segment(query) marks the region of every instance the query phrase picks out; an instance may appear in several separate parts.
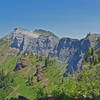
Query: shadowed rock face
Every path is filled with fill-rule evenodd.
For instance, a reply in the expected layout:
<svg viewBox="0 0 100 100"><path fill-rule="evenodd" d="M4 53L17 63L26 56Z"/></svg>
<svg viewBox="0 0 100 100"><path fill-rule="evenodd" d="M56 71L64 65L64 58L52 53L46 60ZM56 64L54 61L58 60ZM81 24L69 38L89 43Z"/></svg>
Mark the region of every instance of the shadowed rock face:
<svg viewBox="0 0 100 100"><path fill-rule="evenodd" d="M47 97L45 98L41 98L37 100L55 100L54 97Z"/></svg>
<svg viewBox="0 0 100 100"><path fill-rule="evenodd" d="M23 63L19 63L15 65L17 66L14 68L15 73L16 72L28 66L26 65L23 64Z"/></svg>
<svg viewBox="0 0 100 100"><path fill-rule="evenodd" d="M78 71L77 70L81 69L82 63L83 60L88 47L90 44L89 40L87 39L80 40L67 38L62 38L59 42L55 50L56 51L55 55L57 56L59 60L64 61L66 61L68 65L67 68L67 70L64 76L66 76L69 71L72 75L73 70L74 71Z"/></svg>
<svg viewBox="0 0 100 100"><path fill-rule="evenodd" d="M21 28L16 28L15 30L5 37L7 37L7 39L13 39L13 43L11 45L12 48L17 48L24 51L28 53L31 52L40 54L46 56L49 54L51 57L55 57L60 60L65 62L69 65L66 68L66 73L63 75L66 76L69 71L72 74L74 70L75 72L82 68L82 62L84 59L88 46L92 47L91 48L96 46L100 47L100 42L97 42L97 40L100 36L100 35L95 34L91 35L89 35L85 38L81 40L68 38L62 38L60 39L51 32L50 32L43 30L36 30L33 32L25 30Z"/></svg>
<svg viewBox="0 0 100 100"><path fill-rule="evenodd" d="M12 98L9 100L30 100L22 96L17 97L19 98Z"/></svg>

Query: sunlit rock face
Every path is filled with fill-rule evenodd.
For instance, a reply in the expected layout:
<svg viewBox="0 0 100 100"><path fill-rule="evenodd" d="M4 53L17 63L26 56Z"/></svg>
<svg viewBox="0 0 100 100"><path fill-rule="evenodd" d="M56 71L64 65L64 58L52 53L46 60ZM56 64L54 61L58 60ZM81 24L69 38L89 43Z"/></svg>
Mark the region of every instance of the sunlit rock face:
<svg viewBox="0 0 100 100"><path fill-rule="evenodd" d="M11 47L19 48L20 50L24 50L28 47L27 46L30 42L30 41L39 37L39 35L34 33L35 32L30 31L20 28L15 28L14 30L7 35L7 38L11 40L12 38L13 40L13 44L12 42Z"/></svg>
<svg viewBox="0 0 100 100"><path fill-rule="evenodd" d="M54 57L61 61L66 62L67 64L66 70L64 76L68 76L67 75L69 71L72 75L73 72L76 72L82 68L82 63L86 54L86 52L89 45L90 48L95 47L100 47L100 41L98 41L98 40L100 36L99 34L92 34L87 35L87 37L80 40L76 39L66 38L59 38L51 32L47 31L41 29L33 31L29 31L21 28L16 28L13 32L9 33L6 37L8 40L13 40L13 41L11 45L12 48L16 48L22 51L22 50L28 53L35 53L40 54L44 56L47 56L48 54L52 57Z"/></svg>
<svg viewBox="0 0 100 100"><path fill-rule="evenodd" d="M41 30L36 30L33 32L28 31L21 28L17 28L6 37L9 39L13 39L13 43L11 45L12 48L17 48L21 50L23 50L28 53L31 52L41 54L47 56L48 54L53 52L54 47L58 42L59 41L58 37L57 37L52 33L47 31Z"/></svg>

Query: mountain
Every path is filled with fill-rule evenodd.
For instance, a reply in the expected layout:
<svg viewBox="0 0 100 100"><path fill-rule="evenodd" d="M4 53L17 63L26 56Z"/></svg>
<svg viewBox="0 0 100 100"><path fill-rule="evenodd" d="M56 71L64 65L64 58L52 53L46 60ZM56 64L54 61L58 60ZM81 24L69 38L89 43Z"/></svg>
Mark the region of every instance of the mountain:
<svg viewBox="0 0 100 100"><path fill-rule="evenodd" d="M54 33L44 30L41 29L33 31L29 31L21 28L17 28L13 30L15 31L10 32L6 37L9 40L13 40L12 44L11 45L12 48L16 48L27 53L34 53L39 54L45 56L50 55L52 57L58 58L57 59L67 63L66 68L66 70L64 76L68 76L67 75L69 71L71 74L74 72L80 71L78 70L82 69L82 63L85 57L88 46L92 48L93 47L97 45L97 40L100 36L99 34L87 34L89 35L85 37L87 38L80 39L82 40L67 38L60 38L55 35L54 34Z"/></svg>
<svg viewBox="0 0 100 100"><path fill-rule="evenodd" d="M7 36L7 39L11 40L12 38L13 40L13 44L12 42L11 47L21 49L19 50L23 50L28 53L31 52L40 54L44 55L48 55L50 51L51 52L52 52L54 47L57 43L59 40L53 33L43 30L36 30L33 32L26 30L25 30L21 28L18 28L16 29Z"/></svg>
<svg viewBox="0 0 100 100"><path fill-rule="evenodd" d="M60 38L55 35L51 32L44 30L40 29L33 31L26 30L22 28L17 28L4 37L0 39L0 100L99 100L100 98L100 35L98 34L89 34L84 38L80 40L76 39L66 38Z"/></svg>

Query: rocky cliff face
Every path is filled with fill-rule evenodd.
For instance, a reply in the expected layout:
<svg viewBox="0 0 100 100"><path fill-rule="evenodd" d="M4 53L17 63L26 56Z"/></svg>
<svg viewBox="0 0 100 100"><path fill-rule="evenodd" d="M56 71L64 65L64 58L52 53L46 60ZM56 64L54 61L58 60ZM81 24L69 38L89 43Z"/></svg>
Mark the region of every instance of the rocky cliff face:
<svg viewBox="0 0 100 100"><path fill-rule="evenodd" d="M63 61L64 61L69 65L66 68L66 73L64 75L66 76L68 72L72 73L78 71L82 66L82 62L84 59L88 46L92 47L91 48L96 46L100 46L98 42L97 41L100 36L100 35L95 34L91 35L89 35L85 38L81 40L75 39L66 38L62 38L60 39L51 32L43 30L36 30L32 32L32 31L25 30L21 28L15 28L13 32L9 33L6 37L7 39L12 40L13 38L13 43L11 45L12 48L17 48L21 50L23 50L28 53L30 52L35 53L37 53L46 56L49 54L51 57L55 57L60 60Z"/></svg>
<svg viewBox="0 0 100 100"><path fill-rule="evenodd" d="M28 53L31 52L40 54L46 56L53 51L54 47L58 42L59 41L58 37L57 37L52 33L47 31L41 30L36 30L33 32L28 31L21 28L16 28L13 32L9 33L10 34L6 37L11 40L12 39L13 39L13 43L11 45L12 48L17 48L21 50L23 50Z"/></svg>
<svg viewBox="0 0 100 100"><path fill-rule="evenodd" d="M68 65L66 70L68 71L64 74L67 75L68 72L73 73L71 72L76 71L80 69L81 69L83 58L84 60L85 54L86 52L88 47L90 44L89 40L87 39L80 40L67 38L62 38L57 45L56 50L55 48L56 54L55 55L57 56L59 60L66 61Z"/></svg>

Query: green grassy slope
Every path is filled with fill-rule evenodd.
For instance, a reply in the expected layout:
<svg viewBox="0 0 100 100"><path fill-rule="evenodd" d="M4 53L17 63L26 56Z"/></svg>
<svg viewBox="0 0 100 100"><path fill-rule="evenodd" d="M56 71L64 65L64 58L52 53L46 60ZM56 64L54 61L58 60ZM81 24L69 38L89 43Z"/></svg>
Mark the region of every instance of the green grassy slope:
<svg viewBox="0 0 100 100"><path fill-rule="evenodd" d="M56 88L56 86L61 80L64 72L62 71L61 73L61 69L62 70L65 68L63 63L50 58L50 62L47 67L48 68L42 69L43 65L44 67L45 61L45 57L29 54L26 56L22 54L20 56L16 56L10 55L8 54L9 50L11 50L12 49L8 46L11 45L7 42L3 40L1 40L0 45L0 60L1 58L0 65L0 70L2 70L3 69L5 73L8 73L8 71L13 78L14 76L14 82L12 86L11 87L12 91L10 92L6 98L10 99L12 97L18 97L19 95L24 96L30 99L31 100L36 99L37 93L39 88L43 88L46 94L47 91L49 95L55 86ZM15 67L18 62L20 58L23 59L24 59L24 64L25 64L29 65L27 67L22 69L17 72L15 72L13 71ZM37 76L34 76L34 73L35 75L37 69L36 66L37 64L40 65L40 69L44 71L40 72L40 77L42 78L40 82L37 82ZM32 77L33 78L31 82L33 83L29 86L27 85L28 77ZM42 60L39 59L42 57Z"/></svg>
<svg viewBox="0 0 100 100"><path fill-rule="evenodd" d="M9 89L7 89L6 95L2 94L0 94L0 98L1 97L4 95L6 100L10 100L10 98L14 97L23 96L29 99L30 100L36 100L37 96L39 98L43 98L43 100L45 100L44 97L54 97L55 99L56 100L91 100L90 98L92 98L92 100L99 100L98 98L100 98L100 86L97 84L100 83L100 79L97 77L100 75L100 71L99 69L100 67L98 67L98 72L96 73L94 69L97 67L95 66L100 66L100 61L99 61L97 56L93 53L91 53L89 54L87 59L92 56L94 55L93 59L98 59L92 61L93 63L91 64L88 60L83 62L83 70L78 73L76 73L73 77L69 75L69 77L68 78L64 78L63 76L65 69L66 64L49 57L45 57L40 55L30 54L26 54L22 52L21 51L19 56L15 55L20 51L15 49L10 48L10 43L12 42L8 42L4 40L0 40L0 72L4 71L5 75L9 75L11 77L7 78L13 79L13 81L9 81ZM27 66L16 72L14 72L15 65L19 63L22 63ZM0 93L4 93L1 91L5 91L5 88L0 88ZM96 52L94 53L99 52L99 48L93 51ZM84 95L87 96L87 99L84 99L83 97ZM1 80L2 78L2 74L0 74Z"/></svg>

